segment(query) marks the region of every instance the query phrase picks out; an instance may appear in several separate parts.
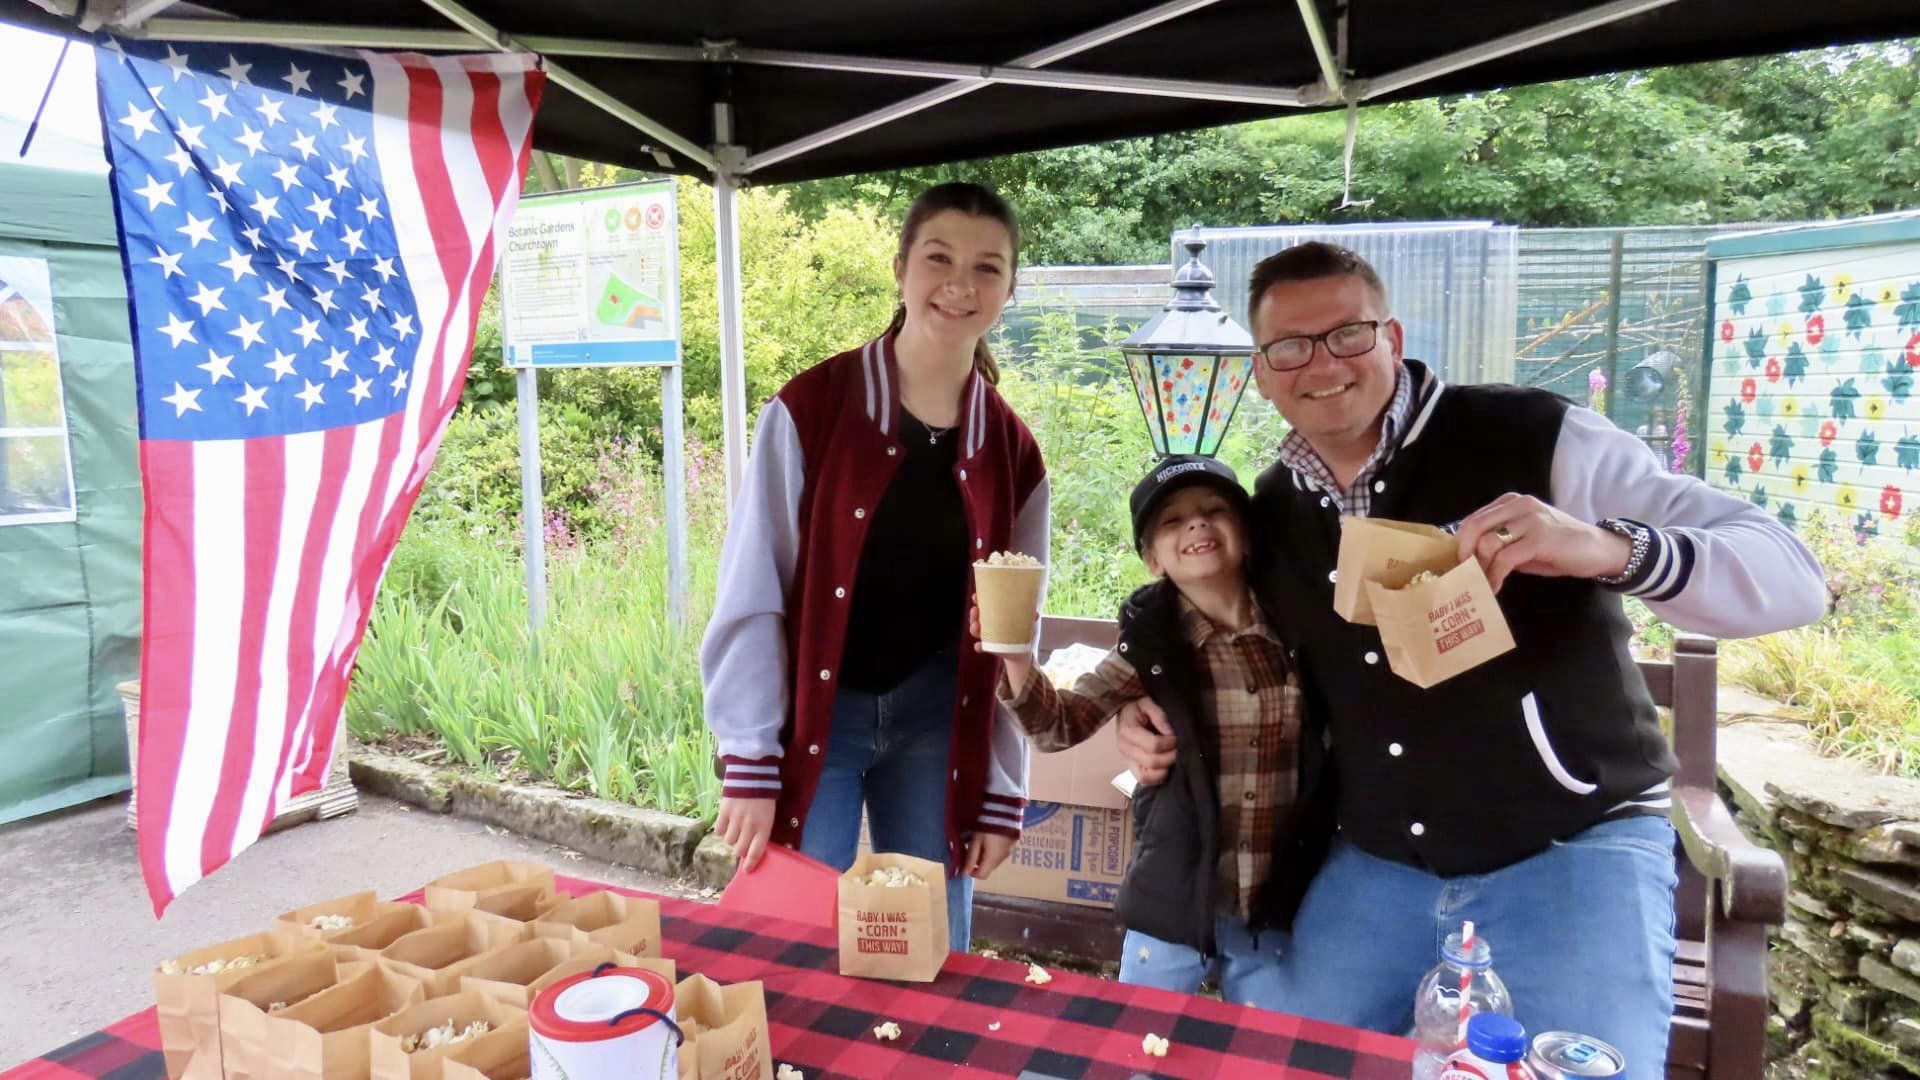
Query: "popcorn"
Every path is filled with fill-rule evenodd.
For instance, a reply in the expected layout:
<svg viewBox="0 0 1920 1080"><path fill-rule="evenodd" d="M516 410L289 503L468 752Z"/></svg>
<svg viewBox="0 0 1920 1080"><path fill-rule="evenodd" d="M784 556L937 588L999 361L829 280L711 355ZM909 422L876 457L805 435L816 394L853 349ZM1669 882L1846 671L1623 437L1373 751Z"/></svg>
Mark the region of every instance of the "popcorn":
<svg viewBox="0 0 1920 1080"><path fill-rule="evenodd" d="M217 959L189 968L183 968L177 961L169 960L159 965L159 973L167 975L211 975L258 966L265 958L257 955L244 955L223 960Z"/></svg>
<svg viewBox="0 0 1920 1080"><path fill-rule="evenodd" d="M995 1021L990 1023L986 1028L990 1031L998 1031L1001 1027L1001 1022Z"/></svg>
<svg viewBox="0 0 1920 1080"><path fill-rule="evenodd" d="M1143 1038L1142 1047L1144 1052L1150 1056L1161 1058L1166 1057L1170 1046L1170 1039L1148 1032Z"/></svg>
<svg viewBox="0 0 1920 1080"><path fill-rule="evenodd" d="M1043 565L1038 559L1024 553L995 551L985 561L988 566L1039 567Z"/></svg>
<svg viewBox="0 0 1920 1080"><path fill-rule="evenodd" d="M329 932L350 929L355 925L355 921L351 916L340 914L318 915L310 920L308 926L313 929L324 932Z"/></svg>
<svg viewBox="0 0 1920 1080"><path fill-rule="evenodd" d="M423 1032L403 1037L401 1041L402 1052L409 1054L444 1046L450 1046L485 1035L493 1029L489 1021L477 1020L456 1031L454 1021L450 1019Z"/></svg>
<svg viewBox="0 0 1920 1080"><path fill-rule="evenodd" d="M1029 970L1025 978L1026 983L1037 985L1046 985L1052 981L1052 975L1045 969L1037 964L1029 963Z"/></svg>
<svg viewBox="0 0 1920 1080"><path fill-rule="evenodd" d="M799 1070L788 1064L780 1063L775 1080L805 1080L804 1074Z"/></svg>
<svg viewBox="0 0 1920 1080"><path fill-rule="evenodd" d="M899 867L887 867L870 870L865 883L870 886L896 888L925 885L925 881L921 876Z"/></svg>
<svg viewBox="0 0 1920 1080"><path fill-rule="evenodd" d="M268 1013L276 1013L288 1007L289 1003L285 1001L277 1001L271 1003L268 1008Z"/></svg>
<svg viewBox="0 0 1920 1080"><path fill-rule="evenodd" d="M999 953L995 950L990 948L980 949L978 955L984 958L991 959L999 959Z"/></svg>
<svg viewBox="0 0 1920 1080"><path fill-rule="evenodd" d="M897 1023L889 1021L873 1028L873 1033L877 1039L892 1041L896 1040L900 1037L901 1029Z"/></svg>
<svg viewBox="0 0 1920 1080"><path fill-rule="evenodd" d="M1439 579L1440 575L1432 571L1420 571L1410 578L1406 584L1407 587L1425 584Z"/></svg>

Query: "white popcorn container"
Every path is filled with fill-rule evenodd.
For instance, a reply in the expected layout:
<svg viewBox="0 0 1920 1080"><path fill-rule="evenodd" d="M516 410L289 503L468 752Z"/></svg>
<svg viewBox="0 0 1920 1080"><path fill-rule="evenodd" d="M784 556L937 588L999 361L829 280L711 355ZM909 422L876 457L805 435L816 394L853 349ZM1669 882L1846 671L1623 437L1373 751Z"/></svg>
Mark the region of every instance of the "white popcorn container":
<svg viewBox="0 0 1920 1080"><path fill-rule="evenodd" d="M530 1011L530 1058L533 1080L678 1080L677 1049L684 1037L673 1019L675 989L670 981L654 972L605 964L591 972L582 972L551 985L537 997Z"/></svg>

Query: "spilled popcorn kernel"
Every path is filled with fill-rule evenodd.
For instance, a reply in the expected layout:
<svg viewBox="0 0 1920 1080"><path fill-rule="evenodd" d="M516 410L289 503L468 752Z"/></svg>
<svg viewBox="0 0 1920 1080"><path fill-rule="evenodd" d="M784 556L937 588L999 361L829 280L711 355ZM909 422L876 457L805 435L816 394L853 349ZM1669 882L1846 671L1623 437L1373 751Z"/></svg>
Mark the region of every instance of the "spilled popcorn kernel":
<svg viewBox="0 0 1920 1080"><path fill-rule="evenodd" d="M995 551L986 560L986 565L993 566L1038 567L1043 565L1038 559L1024 553Z"/></svg>
<svg viewBox="0 0 1920 1080"><path fill-rule="evenodd" d="M1144 1052L1150 1056L1164 1058L1167 1054L1170 1047L1170 1039L1148 1032L1143 1038L1142 1047Z"/></svg>
<svg viewBox="0 0 1920 1080"><path fill-rule="evenodd" d="M1025 982L1036 985L1044 985L1052 982L1052 975L1045 969L1037 964L1030 963L1028 972L1025 978Z"/></svg>
<svg viewBox="0 0 1920 1080"><path fill-rule="evenodd" d="M355 921L351 916L340 914L317 915L309 921L308 926L313 929L324 932L329 932L350 929L355 925Z"/></svg>
<svg viewBox="0 0 1920 1080"><path fill-rule="evenodd" d="M1142 946L1138 951L1138 957L1140 961L1144 962L1148 960L1150 955L1148 947Z"/></svg>
<svg viewBox="0 0 1920 1080"><path fill-rule="evenodd" d="M1001 1027L1001 1022L995 1021L990 1023L986 1028L990 1031L998 1031Z"/></svg>
<svg viewBox="0 0 1920 1080"><path fill-rule="evenodd" d="M778 1068L775 1080L805 1080L804 1074L799 1070L789 1064L781 1063Z"/></svg>
<svg viewBox="0 0 1920 1080"><path fill-rule="evenodd" d="M889 1021L873 1028L873 1033L877 1039L892 1041L896 1040L900 1037L901 1029L897 1023Z"/></svg>
<svg viewBox="0 0 1920 1080"><path fill-rule="evenodd" d="M870 870L865 883L870 886L896 888L925 885L925 880L919 875L899 867L886 867Z"/></svg>
<svg viewBox="0 0 1920 1080"><path fill-rule="evenodd" d="M999 954L996 949L986 948L979 951L978 955L984 958L991 959L1000 959Z"/></svg>

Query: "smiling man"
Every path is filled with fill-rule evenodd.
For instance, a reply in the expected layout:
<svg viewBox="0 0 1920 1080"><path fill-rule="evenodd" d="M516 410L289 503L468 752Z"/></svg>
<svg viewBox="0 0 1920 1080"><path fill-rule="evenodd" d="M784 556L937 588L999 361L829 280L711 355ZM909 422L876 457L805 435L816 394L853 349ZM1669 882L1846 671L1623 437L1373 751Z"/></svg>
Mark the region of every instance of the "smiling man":
<svg viewBox="0 0 1920 1080"><path fill-rule="evenodd" d="M1306 716L1323 720L1331 736L1338 834L1294 921L1271 1008L1391 1033L1411 1028L1414 990L1446 934L1471 919L1489 942L1526 1028L1582 1030L1621 1048L1635 1077L1662 1074L1671 1004L1675 877L1669 787L1674 761L1631 653L1622 596L1635 595L1677 628L1726 637L1765 634L1812 621L1825 609L1823 574L1803 544L1755 507L1666 470L1646 446L1599 415L1537 388L1444 385L1434 369L1401 355L1404 335L1374 268L1344 248L1310 242L1260 262L1250 279L1258 388L1293 426L1254 492L1252 583L1301 677ZM1483 562L1519 645L1512 652L1425 691L1391 674L1376 630L1342 620L1331 605L1342 517L1374 516L1456 527L1461 555ZM1143 783L1161 780L1176 741L1151 707L1123 711L1119 744Z"/></svg>

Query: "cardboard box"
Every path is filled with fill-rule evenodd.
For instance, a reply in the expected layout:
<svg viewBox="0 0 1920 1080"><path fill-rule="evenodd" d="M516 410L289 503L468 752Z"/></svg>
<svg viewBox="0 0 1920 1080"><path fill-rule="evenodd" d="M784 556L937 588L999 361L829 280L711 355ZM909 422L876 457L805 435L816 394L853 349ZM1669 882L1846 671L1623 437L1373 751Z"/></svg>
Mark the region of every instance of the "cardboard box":
<svg viewBox="0 0 1920 1080"><path fill-rule="evenodd" d="M1022 837L1005 863L991 876L975 885L978 892L1067 903L1105 909L1113 907L1131 855L1131 808L1095 807L1044 801L1030 801L1026 807ZM873 850L864 818L858 848L863 853Z"/></svg>
<svg viewBox="0 0 1920 1080"><path fill-rule="evenodd" d="M1131 855L1131 810L1030 800L1026 809L1022 837L1010 856L994 874L976 885L980 892L1053 901L1100 908L1113 907Z"/></svg>

